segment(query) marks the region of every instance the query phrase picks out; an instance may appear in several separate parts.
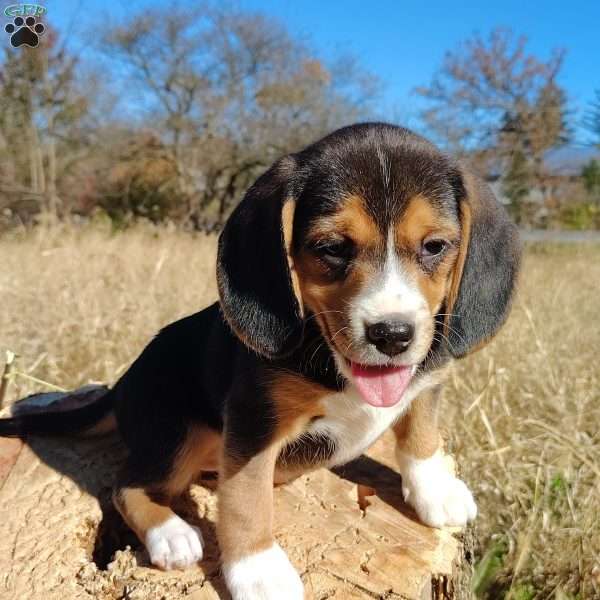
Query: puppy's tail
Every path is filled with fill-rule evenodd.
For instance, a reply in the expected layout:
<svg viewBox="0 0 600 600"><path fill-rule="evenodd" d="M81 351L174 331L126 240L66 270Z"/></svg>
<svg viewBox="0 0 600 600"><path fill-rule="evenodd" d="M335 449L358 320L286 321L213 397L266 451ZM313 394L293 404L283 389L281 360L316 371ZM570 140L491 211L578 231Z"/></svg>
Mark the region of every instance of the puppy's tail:
<svg viewBox="0 0 600 600"><path fill-rule="evenodd" d="M52 436L81 435L98 435L110 432L117 427L113 413L114 393L105 385L89 385L72 391L35 394L18 401L9 408L9 417L0 419L0 436L11 437L23 437L29 434Z"/></svg>

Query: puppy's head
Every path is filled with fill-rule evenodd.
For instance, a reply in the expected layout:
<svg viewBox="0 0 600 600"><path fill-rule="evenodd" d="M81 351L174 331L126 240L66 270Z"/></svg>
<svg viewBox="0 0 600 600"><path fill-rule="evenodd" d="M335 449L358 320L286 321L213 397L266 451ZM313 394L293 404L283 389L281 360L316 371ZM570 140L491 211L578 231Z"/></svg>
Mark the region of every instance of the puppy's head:
<svg viewBox="0 0 600 600"><path fill-rule="evenodd" d="M314 317L335 357L338 369L358 387L366 401L382 407L398 402L418 367L434 354L462 356L494 334L507 316L520 254L515 229L487 186L423 139L402 128L379 124L366 124L341 129L303 151L278 162L254 184L230 218L219 240L218 278L222 308L232 328L247 345L271 359L289 353L301 344L305 319Z"/></svg>

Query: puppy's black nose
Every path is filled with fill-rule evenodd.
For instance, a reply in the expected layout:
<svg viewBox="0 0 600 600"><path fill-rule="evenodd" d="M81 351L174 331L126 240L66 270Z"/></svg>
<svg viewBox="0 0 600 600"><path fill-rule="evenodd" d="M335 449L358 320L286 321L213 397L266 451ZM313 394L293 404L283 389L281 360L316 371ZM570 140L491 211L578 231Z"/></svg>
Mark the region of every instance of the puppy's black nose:
<svg viewBox="0 0 600 600"><path fill-rule="evenodd" d="M406 351L410 344L414 336L414 325L405 321L397 320L389 320L375 323L366 326L366 338L381 352L391 357Z"/></svg>

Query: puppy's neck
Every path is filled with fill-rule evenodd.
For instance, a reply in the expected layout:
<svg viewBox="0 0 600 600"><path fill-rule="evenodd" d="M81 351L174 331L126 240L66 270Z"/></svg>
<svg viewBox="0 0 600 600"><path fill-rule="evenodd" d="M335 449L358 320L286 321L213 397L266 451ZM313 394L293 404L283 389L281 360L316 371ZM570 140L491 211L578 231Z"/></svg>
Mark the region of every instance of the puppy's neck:
<svg viewBox="0 0 600 600"><path fill-rule="evenodd" d="M301 345L289 356L275 361L276 366L299 374L335 392L343 391L348 382L338 371L333 354L316 321L313 314L307 314L305 321L304 337Z"/></svg>

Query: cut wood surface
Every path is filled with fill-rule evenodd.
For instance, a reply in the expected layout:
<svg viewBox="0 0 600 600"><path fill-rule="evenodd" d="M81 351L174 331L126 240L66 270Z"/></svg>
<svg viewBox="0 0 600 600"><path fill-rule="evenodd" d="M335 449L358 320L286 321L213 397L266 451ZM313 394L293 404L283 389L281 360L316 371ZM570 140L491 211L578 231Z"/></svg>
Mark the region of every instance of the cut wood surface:
<svg viewBox="0 0 600 600"><path fill-rule="evenodd" d="M124 457L124 449L116 437L87 440L44 440L32 437L26 445L18 440L0 438L0 598L20 600L123 599L156 600L229 598L219 573L218 550L215 537L216 501L214 478L193 486L189 495L174 508L184 517L201 528L206 543L204 560L195 568L182 572L162 572L150 566L143 548L112 508L109 494L113 478ZM460 599L468 597L469 560L465 560L464 536L457 530L435 530L420 524L411 510L402 501L400 477L393 468L392 440L384 436L367 455L334 472L320 469L274 490L276 536L303 578L307 598L364 599L371 598L436 599Z"/></svg>

